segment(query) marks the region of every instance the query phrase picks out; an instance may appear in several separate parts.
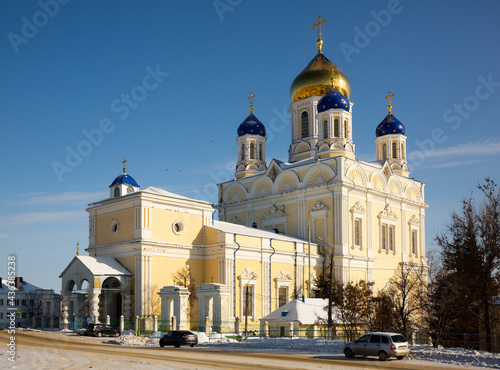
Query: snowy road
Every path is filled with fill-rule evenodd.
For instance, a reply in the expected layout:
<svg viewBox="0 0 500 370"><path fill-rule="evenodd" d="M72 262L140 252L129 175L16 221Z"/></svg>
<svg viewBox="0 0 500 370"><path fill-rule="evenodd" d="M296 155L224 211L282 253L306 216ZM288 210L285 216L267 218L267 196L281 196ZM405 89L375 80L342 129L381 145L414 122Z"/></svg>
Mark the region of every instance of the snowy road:
<svg viewBox="0 0 500 370"><path fill-rule="evenodd" d="M16 369L35 368L64 368L81 369L90 367L99 369L110 368L149 368L184 369L254 369L258 367L265 369L344 369L348 368L361 369L371 368L388 369L429 369L429 365L423 365L394 360L383 363L376 360L359 359L347 360L341 355L320 353L314 354L300 354L284 353L278 350L274 353L253 351L236 351L231 349L205 348L197 347L193 348L185 347L180 348L138 347L119 346L101 343L104 339L81 337L71 334L55 332L16 332L16 363L9 367ZM5 345L0 352L0 367L4 367L7 360ZM0 331L0 341L3 344L8 342L8 336L6 331ZM439 367L434 364L434 368Z"/></svg>

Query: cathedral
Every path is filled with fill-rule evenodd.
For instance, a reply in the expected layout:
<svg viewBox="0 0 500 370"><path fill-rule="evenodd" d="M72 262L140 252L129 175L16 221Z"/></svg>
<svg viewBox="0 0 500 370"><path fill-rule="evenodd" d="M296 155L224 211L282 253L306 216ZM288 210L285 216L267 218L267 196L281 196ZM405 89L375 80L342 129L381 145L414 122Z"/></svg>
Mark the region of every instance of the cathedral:
<svg viewBox="0 0 500 370"><path fill-rule="evenodd" d="M334 278L342 282L365 280L375 284L375 291L388 288L388 282L400 262L412 262L425 265L425 219L424 184L411 178L407 167L405 126L391 113L393 93L388 94L388 113L374 129L376 156L370 163L355 159L355 123L350 83L346 75L322 53L321 26L326 22L318 17L317 54L293 81L290 89L291 139L286 162L276 159L266 162L266 127L253 113L253 94L250 94L250 113L237 128L237 161L234 180L219 184L218 204L214 207L208 202L192 199L153 187L141 187L125 169L111 184L109 198L88 205L89 233L88 256L75 256L60 276L62 280L62 300L61 327L66 327L71 316L89 316L91 320L143 317L158 315L167 320L176 317L175 327L203 330L207 324L215 331L233 330L235 318L247 318L252 328L259 327L259 319L299 297L315 297L315 277L328 272L331 263ZM183 270L189 272L190 289L175 282ZM217 209L219 221L212 219Z"/></svg>

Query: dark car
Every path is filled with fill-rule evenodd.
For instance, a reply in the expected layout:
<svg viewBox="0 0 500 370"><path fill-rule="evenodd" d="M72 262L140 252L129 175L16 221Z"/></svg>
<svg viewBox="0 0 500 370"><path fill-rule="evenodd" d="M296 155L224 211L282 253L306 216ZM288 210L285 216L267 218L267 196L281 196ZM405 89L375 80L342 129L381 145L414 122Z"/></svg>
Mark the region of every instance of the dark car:
<svg viewBox="0 0 500 370"><path fill-rule="evenodd" d="M85 331L84 335L89 336L95 336L99 337L104 336L110 336L119 337L121 333L120 332L119 330L115 329L109 325L104 324L100 324L90 323L88 326L87 330Z"/></svg>
<svg viewBox="0 0 500 370"><path fill-rule="evenodd" d="M161 348L167 345L172 345L176 347L180 347L182 345L189 345L193 348L198 342L198 336L193 333L189 331L184 331L170 331L160 339L159 343Z"/></svg>

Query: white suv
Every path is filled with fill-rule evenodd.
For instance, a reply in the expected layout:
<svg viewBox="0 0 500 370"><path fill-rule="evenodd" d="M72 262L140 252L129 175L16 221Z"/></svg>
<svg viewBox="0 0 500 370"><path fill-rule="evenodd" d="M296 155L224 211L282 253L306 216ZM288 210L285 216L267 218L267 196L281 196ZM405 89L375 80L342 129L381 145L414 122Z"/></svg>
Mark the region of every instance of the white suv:
<svg viewBox="0 0 500 370"><path fill-rule="evenodd" d="M395 333L375 332L377 333L370 333L365 335L353 342L344 343L344 353L347 358L351 358L356 355L371 356L378 356L381 361L385 361L390 357L395 357L398 359L402 359L410 353L409 345L405 338L401 334Z"/></svg>

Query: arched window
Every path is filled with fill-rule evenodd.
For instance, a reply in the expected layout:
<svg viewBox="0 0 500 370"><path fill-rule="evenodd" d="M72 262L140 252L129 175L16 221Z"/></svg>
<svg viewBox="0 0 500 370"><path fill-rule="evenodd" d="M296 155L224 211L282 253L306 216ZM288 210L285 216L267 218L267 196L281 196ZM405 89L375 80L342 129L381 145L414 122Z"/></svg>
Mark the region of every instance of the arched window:
<svg viewBox="0 0 500 370"><path fill-rule="evenodd" d="M263 150L262 146L263 148L262 144L259 144L259 160L263 160Z"/></svg>
<svg viewBox="0 0 500 370"><path fill-rule="evenodd" d="M122 194L120 194L120 189L119 187L115 187L114 190L114 197L118 197Z"/></svg>
<svg viewBox="0 0 500 370"><path fill-rule="evenodd" d="M254 143L250 143L250 159L255 159L255 145Z"/></svg>
<svg viewBox="0 0 500 370"><path fill-rule="evenodd" d="M347 138L348 138L348 133L347 126L348 128L347 124L347 120L344 120L344 137Z"/></svg>
<svg viewBox="0 0 500 370"><path fill-rule="evenodd" d="M308 137L309 135L309 125L308 114L307 112L303 112L301 116L301 137L304 138Z"/></svg>
<svg viewBox="0 0 500 370"><path fill-rule="evenodd" d="M392 145L392 158L397 158L397 147L396 142L393 142Z"/></svg>
<svg viewBox="0 0 500 370"><path fill-rule="evenodd" d="M323 137L326 139L328 136L328 123L326 119L323 123Z"/></svg>
<svg viewBox="0 0 500 370"><path fill-rule="evenodd" d="M335 119L334 122L334 137L339 137L339 123L338 119Z"/></svg>
<svg viewBox="0 0 500 370"><path fill-rule="evenodd" d="M245 146L246 145L242 144L241 149L241 160L244 160L245 158Z"/></svg>
<svg viewBox="0 0 500 370"><path fill-rule="evenodd" d="M385 159L387 158L387 145L384 143L382 146L382 158Z"/></svg>

